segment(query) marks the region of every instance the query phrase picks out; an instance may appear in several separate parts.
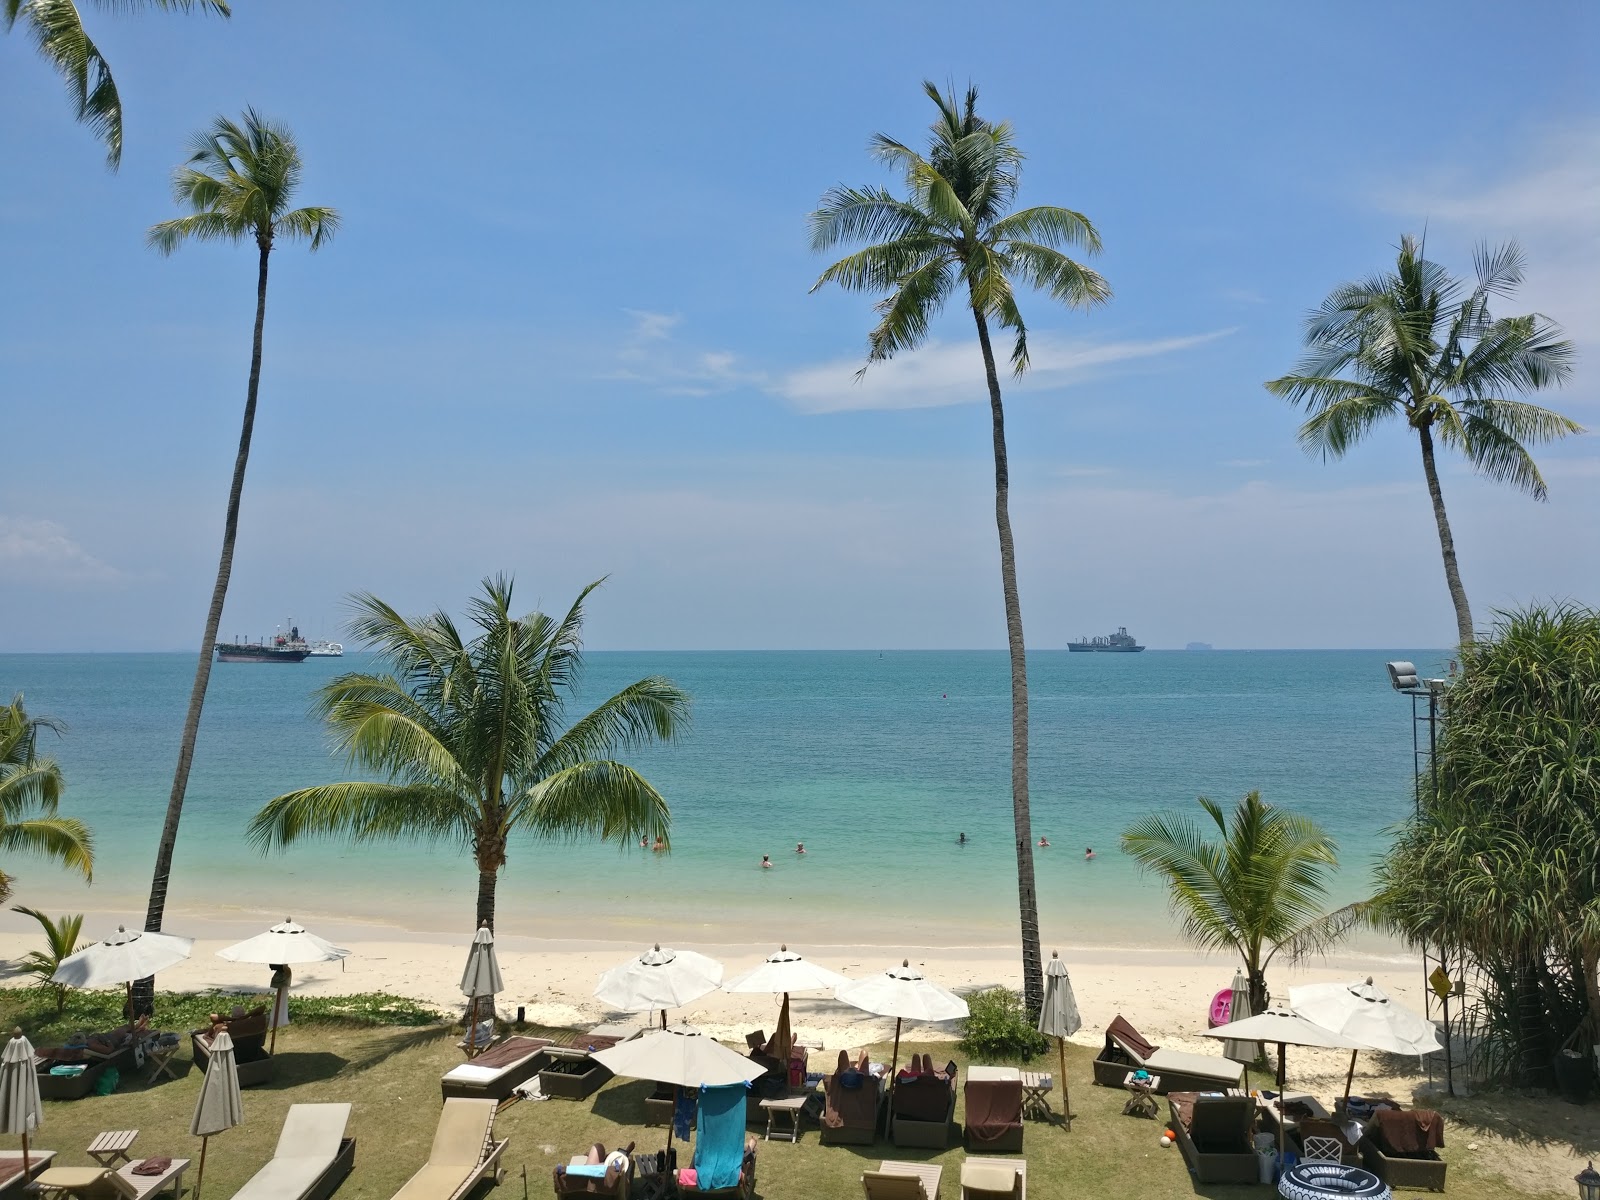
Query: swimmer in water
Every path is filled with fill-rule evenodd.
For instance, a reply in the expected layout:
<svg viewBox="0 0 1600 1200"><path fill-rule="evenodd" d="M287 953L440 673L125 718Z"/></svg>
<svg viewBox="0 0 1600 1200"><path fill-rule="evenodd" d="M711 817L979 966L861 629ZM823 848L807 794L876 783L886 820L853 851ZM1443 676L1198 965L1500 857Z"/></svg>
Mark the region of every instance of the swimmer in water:
<svg viewBox="0 0 1600 1200"><path fill-rule="evenodd" d="M1086 861L1091 861L1096 857L1093 848L1086 848L1084 857Z"/></svg>
<svg viewBox="0 0 1600 1200"><path fill-rule="evenodd" d="M639 844L641 848L645 848L648 849L650 844L647 836L641 836Z"/></svg>
<svg viewBox="0 0 1600 1200"><path fill-rule="evenodd" d="M770 869L773 865L770 861L770 857L767 855L763 855L760 866L764 869Z"/></svg>
<svg viewBox="0 0 1600 1200"><path fill-rule="evenodd" d="M795 852L798 855L804 855L806 852L803 842L796 845Z"/></svg>
<svg viewBox="0 0 1600 1200"><path fill-rule="evenodd" d="M664 838L658 836L652 847L653 852L663 852L667 850L667 844Z"/></svg>
<svg viewBox="0 0 1600 1200"><path fill-rule="evenodd" d="M960 832L958 836L958 844L966 845L967 838L964 832Z"/></svg>
<svg viewBox="0 0 1600 1200"><path fill-rule="evenodd" d="M1049 847L1050 843L1046 837L1041 836L1038 842L1038 847Z"/></svg>

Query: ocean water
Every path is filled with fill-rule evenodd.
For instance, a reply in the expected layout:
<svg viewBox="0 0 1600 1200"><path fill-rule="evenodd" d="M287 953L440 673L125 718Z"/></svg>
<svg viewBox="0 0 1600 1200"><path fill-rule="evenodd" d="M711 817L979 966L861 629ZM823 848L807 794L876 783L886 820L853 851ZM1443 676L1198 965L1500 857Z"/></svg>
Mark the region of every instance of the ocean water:
<svg viewBox="0 0 1600 1200"><path fill-rule="evenodd" d="M1015 870L1009 791L1009 681L1004 652L592 652L579 699L596 700L644 674L666 674L693 695L693 727L679 742L628 756L666 795L674 813L671 855L605 845L515 841L499 889L499 925L535 935L731 939L979 945L1016 941ZM1272 802L1314 815L1340 842L1336 902L1364 895L1372 862L1411 803L1410 701L1389 690L1383 663L1399 656L1437 674L1445 658L1432 651L1147 652L1139 655L1077 655L1048 649L1031 654L1033 826L1053 844L1035 852L1042 926L1048 945L1176 945L1163 889L1118 852L1118 834L1132 819L1153 809L1191 809L1201 793L1228 804L1254 787ZM293 666L220 665L214 670L180 835L170 902L174 913L320 916L443 932L471 926L476 879L469 857L454 845L311 843L266 855L244 841L246 823L262 802L282 792L347 775L309 711L312 691L335 674L368 666L360 655ZM69 781L63 811L89 821L99 842L95 884L87 888L42 862L6 862L21 879L16 900L53 910L143 910L194 663L192 654L0 656L0 691L25 693L29 711L65 720L67 735L44 740Z"/></svg>

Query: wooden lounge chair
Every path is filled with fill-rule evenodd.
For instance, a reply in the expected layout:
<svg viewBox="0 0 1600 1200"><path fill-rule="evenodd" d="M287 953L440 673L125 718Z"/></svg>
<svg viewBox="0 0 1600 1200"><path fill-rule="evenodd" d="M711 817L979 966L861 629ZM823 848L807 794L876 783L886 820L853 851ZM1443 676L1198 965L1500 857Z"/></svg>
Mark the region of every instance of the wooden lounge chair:
<svg viewBox="0 0 1600 1200"><path fill-rule="evenodd" d="M965 1105L964 1139L968 1150L995 1153L1017 1153L1023 1150L1023 1087L1020 1072L1014 1068L997 1068L978 1065L969 1067L964 1089Z"/></svg>
<svg viewBox="0 0 1600 1200"><path fill-rule="evenodd" d="M1143 1068L1161 1080L1157 1092L1225 1090L1239 1087L1245 1069L1242 1065L1220 1057L1163 1049L1146 1041L1131 1024L1119 1014L1107 1028L1104 1046L1093 1065L1095 1083L1120 1089L1129 1070Z"/></svg>
<svg viewBox="0 0 1600 1200"><path fill-rule="evenodd" d="M355 1139L344 1135L352 1105L346 1103L292 1104L286 1116L273 1157L234 1196L234 1200L328 1200L350 1173L354 1163Z"/></svg>
<svg viewBox="0 0 1600 1200"><path fill-rule="evenodd" d="M943 1167L937 1164L890 1161L883 1161L877 1170L864 1172L861 1179L866 1200L940 1200Z"/></svg>
<svg viewBox="0 0 1600 1200"><path fill-rule="evenodd" d="M914 1146L941 1150L948 1147L956 1100L956 1075L953 1061L942 1073L933 1070L930 1056L924 1055L913 1059L919 1074L897 1078L890 1094L890 1138L895 1146Z"/></svg>
<svg viewBox="0 0 1600 1200"><path fill-rule="evenodd" d="M494 1140L493 1126L497 1105L492 1099L453 1098L445 1100L427 1161L394 1196L393 1200L460 1200L487 1178L499 1182L505 1173L499 1164L510 1139Z"/></svg>
<svg viewBox="0 0 1600 1200"><path fill-rule="evenodd" d="M876 1139L884 1095L882 1080L870 1073L865 1051L852 1063L845 1051L840 1050L835 1071L824 1080L824 1107L820 1125L820 1141L824 1144L850 1144L871 1145Z"/></svg>
<svg viewBox="0 0 1600 1200"><path fill-rule="evenodd" d="M108 1167L53 1167L41 1173L35 1180L41 1195L70 1196L80 1200L141 1200L171 1185L175 1197L181 1196L183 1175L192 1160L174 1158L157 1174L137 1174L136 1170L144 1160L134 1161L114 1170Z"/></svg>
<svg viewBox="0 0 1600 1200"><path fill-rule="evenodd" d="M968 1159L963 1162L961 1172L961 1200L1026 1200L1027 1162L1021 1159Z"/></svg>
<svg viewBox="0 0 1600 1200"><path fill-rule="evenodd" d="M267 1047L269 1029L265 1005L241 1015L236 1011L233 1016L211 1028L192 1030L190 1037L194 1066L203 1073L208 1065L211 1043L217 1028L227 1028L233 1043L236 1068L241 1087L265 1084L272 1079L272 1059Z"/></svg>
<svg viewBox="0 0 1600 1200"><path fill-rule="evenodd" d="M1258 1116L1255 1098L1248 1096L1214 1096L1188 1092L1170 1092L1168 1096L1171 1125L1186 1165L1199 1183L1258 1183L1260 1169L1252 1138Z"/></svg>
<svg viewBox="0 0 1600 1200"><path fill-rule="evenodd" d="M1444 1145L1444 1118L1433 1110L1384 1108L1378 1110L1360 1143L1363 1165L1390 1186L1444 1191L1447 1165L1440 1157L1436 1148Z"/></svg>
<svg viewBox="0 0 1600 1200"><path fill-rule="evenodd" d="M21 1194L22 1185L31 1180L48 1168L56 1153L52 1150L30 1149L27 1160L28 1166L25 1180L24 1175L23 1156L20 1150L10 1150L0 1151L0 1195Z"/></svg>
<svg viewBox="0 0 1600 1200"><path fill-rule="evenodd" d="M755 1194L757 1139L744 1130L744 1086L736 1084L729 1086L708 1086L700 1089L697 1105L698 1126L691 1167L678 1173L677 1190L679 1197L715 1197L721 1200L752 1200Z"/></svg>
<svg viewBox="0 0 1600 1200"><path fill-rule="evenodd" d="M42 1100L75 1100L91 1094L103 1073L113 1068L121 1075L131 1074L135 1070L138 1044L149 1033L147 1020L137 1024L125 1025L100 1033L89 1035L78 1044L71 1046L38 1048L35 1052L35 1066ZM70 1074L51 1074L57 1066L72 1069Z"/></svg>
<svg viewBox="0 0 1600 1200"><path fill-rule="evenodd" d="M442 1098L489 1099L498 1103L509 1099L516 1088L524 1084L547 1064L546 1050L553 1044L548 1039L520 1036L512 1036L504 1039L469 1062L461 1064L444 1073L440 1081Z"/></svg>

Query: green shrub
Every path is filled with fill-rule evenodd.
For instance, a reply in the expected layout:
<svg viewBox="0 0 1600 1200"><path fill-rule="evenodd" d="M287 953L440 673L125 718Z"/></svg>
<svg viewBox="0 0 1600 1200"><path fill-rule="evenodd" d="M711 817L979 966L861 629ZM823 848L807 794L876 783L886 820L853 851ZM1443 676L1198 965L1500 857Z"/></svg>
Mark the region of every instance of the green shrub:
<svg viewBox="0 0 1600 1200"><path fill-rule="evenodd" d="M1045 1051L1048 1045L1047 1039L1037 1031L1027 1015L1020 993L1004 987L993 987L967 996L969 1014L962 1024L961 1050L975 1060L992 1059L1019 1059L1025 1062Z"/></svg>

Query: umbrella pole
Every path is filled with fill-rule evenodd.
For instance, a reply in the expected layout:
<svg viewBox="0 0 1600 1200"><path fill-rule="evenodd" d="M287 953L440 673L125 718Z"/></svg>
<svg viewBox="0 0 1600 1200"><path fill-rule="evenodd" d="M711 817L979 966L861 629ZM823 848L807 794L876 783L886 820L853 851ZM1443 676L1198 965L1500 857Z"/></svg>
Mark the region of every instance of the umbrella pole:
<svg viewBox="0 0 1600 1200"><path fill-rule="evenodd" d="M668 1026L667 1019L667 1011L664 1007L661 1011L661 1029L666 1030Z"/></svg>
<svg viewBox="0 0 1600 1200"><path fill-rule="evenodd" d="M787 1043L779 1046L780 1056L785 1074L785 1082L787 1086L789 1066L792 1056L793 1037L792 1028L790 1028ZM784 992L780 1017L780 1028L788 1028L788 1023L785 1019L788 1015L790 1000L788 992Z"/></svg>
<svg viewBox="0 0 1600 1200"><path fill-rule="evenodd" d="M1278 1047L1278 1067L1277 1078L1278 1088L1277 1107L1278 1159L1281 1168L1284 1159L1285 1147L1285 1124L1286 1112L1284 1098L1286 1075L1286 1044L1279 1042Z"/></svg>
<svg viewBox="0 0 1600 1200"><path fill-rule="evenodd" d="M26 1183L31 1172L31 1168L28 1141L28 1135L25 1130L21 1136L21 1143L23 1167L23 1178Z"/></svg>
<svg viewBox="0 0 1600 1200"><path fill-rule="evenodd" d="M1066 1071L1064 1041L1064 1037L1058 1037L1058 1047L1060 1059L1060 1074L1063 1096L1063 1120L1064 1128L1070 1130L1070 1122L1072 1118L1069 1089Z"/></svg>
<svg viewBox="0 0 1600 1200"><path fill-rule="evenodd" d="M893 1088L898 1060L898 1050L900 1042L902 1018L897 1017L890 1075L890 1086Z"/></svg>
<svg viewBox="0 0 1600 1200"><path fill-rule="evenodd" d="M198 1167L194 1192L192 1200L199 1200L202 1188L208 1142L208 1137L202 1137L202 1150Z"/></svg>
<svg viewBox="0 0 1600 1200"><path fill-rule="evenodd" d="M676 1114L681 1095L681 1085L674 1084L672 1109L668 1124L668 1134L666 1151L670 1158L676 1121Z"/></svg>
<svg viewBox="0 0 1600 1200"><path fill-rule="evenodd" d="M1351 1054L1350 1066L1347 1075L1346 1087L1344 1093L1344 1098L1347 1102L1350 1096L1353 1080L1353 1075L1356 1063L1356 1059L1358 1051L1353 1050Z"/></svg>
<svg viewBox="0 0 1600 1200"><path fill-rule="evenodd" d="M275 1045L278 1028L277 1016L279 1011L283 1008L285 1001L284 995L286 987L280 986L275 997L272 1028L270 1037L269 1056L275 1053Z"/></svg>

